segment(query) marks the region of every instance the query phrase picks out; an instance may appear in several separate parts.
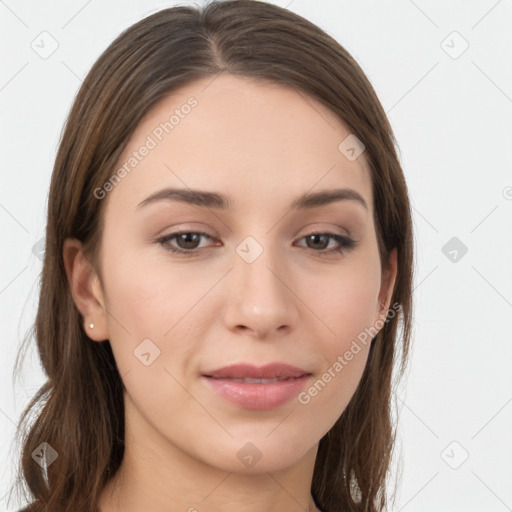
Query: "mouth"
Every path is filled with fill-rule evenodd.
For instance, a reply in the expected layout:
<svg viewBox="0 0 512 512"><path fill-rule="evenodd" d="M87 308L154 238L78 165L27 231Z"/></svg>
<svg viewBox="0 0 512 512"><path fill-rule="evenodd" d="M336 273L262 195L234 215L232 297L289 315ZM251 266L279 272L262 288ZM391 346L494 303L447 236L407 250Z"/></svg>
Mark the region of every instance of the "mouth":
<svg viewBox="0 0 512 512"><path fill-rule="evenodd" d="M246 363L239 363L203 373L202 376L217 379L239 379L243 382L259 383L274 382L281 380L296 378L312 374L301 368L284 363L272 363L259 367Z"/></svg>
<svg viewBox="0 0 512 512"><path fill-rule="evenodd" d="M204 375L204 377L213 379L218 380L235 382L251 384L266 384L285 381L295 379L300 377L280 377L268 379L260 378L262 379L246 377L244 378L239 378L229 377L221 378Z"/></svg>
<svg viewBox="0 0 512 512"><path fill-rule="evenodd" d="M207 384L208 388L235 406L246 409L261 410L274 409L288 402L302 390L312 374L297 367L280 363L276 363L260 367L244 364L226 367L200 375Z"/></svg>

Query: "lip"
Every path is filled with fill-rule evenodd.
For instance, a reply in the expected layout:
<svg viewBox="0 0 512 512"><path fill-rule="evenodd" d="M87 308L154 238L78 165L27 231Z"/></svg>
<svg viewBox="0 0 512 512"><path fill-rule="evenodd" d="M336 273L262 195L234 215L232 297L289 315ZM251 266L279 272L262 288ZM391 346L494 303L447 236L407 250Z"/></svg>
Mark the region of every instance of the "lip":
<svg viewBox="0 0 512 512"><path fill-rule="evenodd" d="M202 380L206 383L208 387L229 402L244 409L265 410L276 408L284 404L299 394L311 376L311 373L291 365L280 363L274 363L259 367L247 364L238 364L211 371L201 375ZM273 379L278 378L287 379L268 383L247 383L234 380L242 378L261 379Z"/></svg>
<svg viewBox="0 0 512 512"><path fill-rule="evenodd" d="M241 363L224 367L216 370L204 372L202 376L211 377L219 379L228 378L257 378L261 379L284 378L297 378L310 373L303 369L284 363L273 363L258 367L247 363Z"/></svg>

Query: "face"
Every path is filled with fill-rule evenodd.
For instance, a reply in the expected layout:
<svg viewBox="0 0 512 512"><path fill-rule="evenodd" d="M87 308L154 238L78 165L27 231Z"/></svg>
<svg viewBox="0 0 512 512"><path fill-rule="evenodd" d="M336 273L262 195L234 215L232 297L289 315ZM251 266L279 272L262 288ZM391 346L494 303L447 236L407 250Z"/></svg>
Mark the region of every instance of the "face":
<svg viewBox="0 0 512 512"><path fill-rule="evenodd" d="M388 275L381 271L375 228L371 177L364 156L349 160L338 147L351 132L328 109L312 98L282 86L223 74L190 84L161 101L140 123L118 163L120 181L104 186L104 229L99 262L103 279L93 281L94 298L87 306L86 331L93 340L109 339L125 386L127 423L137 427L145 439L164 453L179 452L208 465L236 472L276 471L290 466L313 449L346 408L361 378L371 344L357 341L360 334L386 316L379 303L388 306L397 267ZM249 383L203 376L225 367L242 363L259 367L272 363L296 366L304 376L279 383ZM303 195L344 190L335 198L297 202ZM191 202L177 192L147 199L165 189L179 189L197 201ZM252 467L245 455L260 458ZM95 329L88 329L89 320L95 321ZM194 196L192 190L210 194Z"/></svg>

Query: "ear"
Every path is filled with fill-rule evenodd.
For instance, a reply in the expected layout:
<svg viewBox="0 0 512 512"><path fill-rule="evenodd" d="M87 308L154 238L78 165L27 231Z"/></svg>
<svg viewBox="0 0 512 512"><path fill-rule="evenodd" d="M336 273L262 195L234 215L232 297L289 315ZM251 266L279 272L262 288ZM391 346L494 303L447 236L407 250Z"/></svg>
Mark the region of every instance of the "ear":
<svg viewBox="0 0 512 512"><path fill-rule="evenodd" d="M396 248L391 251L389 258L387 267L383 269L382 275L381 286L379 294L379 298L377 307L381 318L385 319L390 306L397 274L397 250Z"/></svg>
<svg viewBox="0 0 512 512"><path fill-rule="evenodd" d="M99 277L90 263L84 256L82 243L76 239L69 238L65 240L63 247L63 258L69 286L74 301L83 318L83 328L90 339L97 341L103 341L108 339L107 315L104 298ZM91 323L95 325L92 329L90 326Z"/></svg>

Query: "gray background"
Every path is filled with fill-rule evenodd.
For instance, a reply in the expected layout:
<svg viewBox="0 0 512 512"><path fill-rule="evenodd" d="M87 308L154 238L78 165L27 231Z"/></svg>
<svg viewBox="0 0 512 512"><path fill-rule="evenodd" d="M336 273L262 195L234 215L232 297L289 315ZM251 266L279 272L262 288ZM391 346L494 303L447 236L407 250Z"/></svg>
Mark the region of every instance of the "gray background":
<svg viewBox="0 0 512 512"><path fill-rule="evenodd" d="M417 257L415 285L416 318L412 357L408 375L398 391L399 424L397 454L403 458L392 474L402 474L394 510L410 512L429 511L512 511L512 437L512 397L510 320L512 311L512 151L512 1L378 1L288 0L273 2L297 12L320 26L350 51L370 78L396 132L413 206ZM35 350L31 350L19 382L13 388L12 369L20 341L35 317L41 260L32 251L44 234L48 186L61 129L79 84L99 55L123 29L157 10L177 4L169 1L4 1L0 1L1 66L0 71L1 145L0 225L2 232L0 271L1 358L0 441L0 509L15 510L19 504L7 499L19 450L14 441L14 427L22 408L44 380Z"/></svg>

